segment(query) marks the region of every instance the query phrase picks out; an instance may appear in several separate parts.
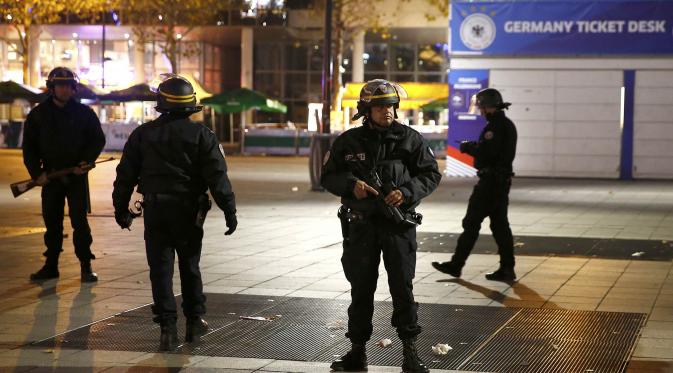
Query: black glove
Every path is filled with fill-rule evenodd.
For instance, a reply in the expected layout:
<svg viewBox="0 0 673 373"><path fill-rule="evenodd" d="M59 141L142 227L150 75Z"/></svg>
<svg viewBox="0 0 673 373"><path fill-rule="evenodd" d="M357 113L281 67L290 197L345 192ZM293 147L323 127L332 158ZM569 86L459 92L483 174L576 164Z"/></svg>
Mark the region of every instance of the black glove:
<svg viewBox="0 0 673 373"><path fill-rule="evenodd" d="M459 149L461 153L471 153L473 149L476 144L474 141L463 141L460 143L460 147Z"/></svg>
<svg viewBox="0 0 673 373"><path fill-rule="evenodd" d="M229 229L225 232L225 235L229 235L233 234L237 227L237 218L235 213L225 215L226 225Z"/></svg>
<svg viewBox="0 0 673 373"><path fill-rule="evenodd" d="M133 215L128 211L115 211L115 218L116 222L121 228L122 229L129 229L130 231L130 227L133 221Z"/></svg>

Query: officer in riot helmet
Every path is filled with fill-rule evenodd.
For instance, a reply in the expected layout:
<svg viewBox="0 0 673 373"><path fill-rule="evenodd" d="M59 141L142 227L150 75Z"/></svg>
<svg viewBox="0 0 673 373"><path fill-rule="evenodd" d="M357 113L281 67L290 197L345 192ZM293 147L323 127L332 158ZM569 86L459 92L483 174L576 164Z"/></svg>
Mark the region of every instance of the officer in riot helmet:
<svg viewBox="0 0 673 373"><path fill-rule="evenodd" d="M42 186L42 213L46 229L44 236L46 250L43 254L46 258L44 266L29 277L33 281L42 281L59 277L58 263L63 243L64 204L67 199L70 220L73 228L73 246L80 265L82 282L95 282L99 279L92 269L91 262L95 257L91 250L93 240L87 218L89 199L87 173L105 146L105 137L98 117L91 108L73 99L77 89L78 78L74 72L64 67L56 67L48 75L46 82L49 94L46 100L32 109L26 118L23 139L23 157L25 166L37 185ZM47 173L73 168L73 173L56 179L47 179Z"/></svg>
<svg viewBox="0 0 673 373"><path fill-rule="evenodd" d="M128 207L135 185L143 196L142 211L144 215L146 251L152 287L154 321L161 325L161 333L159 350L165 351L175 350L179 345L177 333L177 309L172 286L175 251L178 256L183 301L182 309L186 319L186 343L195 341L209 330L207 322L202 318L206 310L199 264L201 252L204 220L211 203L205 191L209 189L217 205L223 210L228 229L224 235L230 235L236 230L237 224L234 194L229 180L223 151L214 133L201 124L191 122L189 116L201 110L201 106L196 106L196 96L192 85L181 76L171 75L158 85L156 110L162 114L157 119L141 125L130 134L119 165L112 195L116 221L122 229L130 227L135 214Z"/></svg>
<svg viewBox="0 0 673 373"><path fill-rule="evenodd" d="M396 120L401 96L405 97L402 86L380 79L366 82L361 91L354 120L363 117L363 125L346 131L337 138L324 160L321 183L324 188L341 198L342 205L339 212L344 237L342 263L345 275L351 286L351 304L348 309L348 330L346 335L352 343L352 349L330 366L335 371L353 371L366 370L367 364L365 345L370 338L373 330L374 293L376 288L381 254L388 276L388 281L394 308L392 323L403 343L403 372L429 372L416 350L416 339L421 330L417 317L418 304L414 301L412 281L415 275L416 253L416 225L420 224L421 216L415 210L421 200L435 190L441 178L433 152L421 134Z"/></svg>
<svg viewBox="0 0 673 373"><path fill-rule="evenodd" d="M503 101L500 91L492 88L487 88L478 92L473 100L474 105L487 120L487 124L480 134L478 141L465 141L460 144L460 151L474 157L474 163L479 179L470 198L466 214L462 222L464 231L459 237L456 248L451 260L446 262L432 262L433 267L454 277L460 277L466 261L478 238L483 219L489 217L491 230L498 247L500 262L499 269L485 275L488 280L510 282L517 278L514 270L515 262L513 244L513 238L508 219L509 194L513 172L512 164L516 153L517 133L514 123L503 113L511 104Z"/></svg>

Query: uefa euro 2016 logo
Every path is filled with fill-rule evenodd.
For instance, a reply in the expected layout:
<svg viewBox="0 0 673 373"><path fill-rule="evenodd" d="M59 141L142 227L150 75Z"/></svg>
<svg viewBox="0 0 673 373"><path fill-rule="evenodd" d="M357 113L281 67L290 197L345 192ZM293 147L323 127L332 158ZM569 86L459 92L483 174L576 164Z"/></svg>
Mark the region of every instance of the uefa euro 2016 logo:
<svg viewBox="0 0 673 373"><path fill-rule="evenodd" d="M466 17L461 24L460 29L460 37L465 46L470 49L479 51L484 49L491 45L495 38L496 34L496 27L491 17L482 13L475 13Z"/></svg>

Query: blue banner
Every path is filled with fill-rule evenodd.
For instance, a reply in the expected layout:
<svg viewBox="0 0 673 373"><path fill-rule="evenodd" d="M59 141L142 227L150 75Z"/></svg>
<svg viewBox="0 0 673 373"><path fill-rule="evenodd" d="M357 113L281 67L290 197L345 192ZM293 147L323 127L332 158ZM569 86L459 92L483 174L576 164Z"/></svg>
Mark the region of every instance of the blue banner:
<svg viewBox="0 0 673 373"><path fill-rule="evenodd" d="M454 55L656 55L673 54L673 1L634 1L590 1L578 0L556 1L477 1L453 0L451 4L451 18L450 22L451 42L450 53Z"/></svg>
<svg viewBox="0 0 673 373"><path fill-rule="evenodd" d="M449 121L447 139L447 155L462 161L467 164L472 165L472 158L458 151L460 141L476 141L481 131L486 124L485 120L481 115L469 113L471 98L480 90L488 87L489 81L489 70L469 70L451 69L449 73Z"/></svg>

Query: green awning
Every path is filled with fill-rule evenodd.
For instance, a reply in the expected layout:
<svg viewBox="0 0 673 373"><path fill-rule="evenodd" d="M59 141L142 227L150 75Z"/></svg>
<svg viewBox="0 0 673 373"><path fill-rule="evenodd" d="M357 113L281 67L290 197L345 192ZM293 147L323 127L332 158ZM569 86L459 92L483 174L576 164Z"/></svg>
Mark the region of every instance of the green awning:
<svg viewBox="0 0 673 373"><path fill-rule="evenodd" d="M421 106L420 105L420 110L423 111L440 111L448 109L448 97L444 97L442 98L436 99L429 102Z"/></svg>
<svg viewBox="0 0 673 373"><path fill-rule="evenodd" d="M245 111L250 109L254 109L266 112L287 113L287 107L279 101L268 98L259 92L245 88L240 88L233 90L227 91L202 99L201 104L212 107L217 113L236 113Z"/></svg>
<svg viewBox="0 0 673 373"><path fill-rule="evenodd" d="M10 103L17 99L23 99L33 103L40 102L43 98L39 89L36 89L29 86L12 81L4 81L0 83L0 103Z"/></svg>

